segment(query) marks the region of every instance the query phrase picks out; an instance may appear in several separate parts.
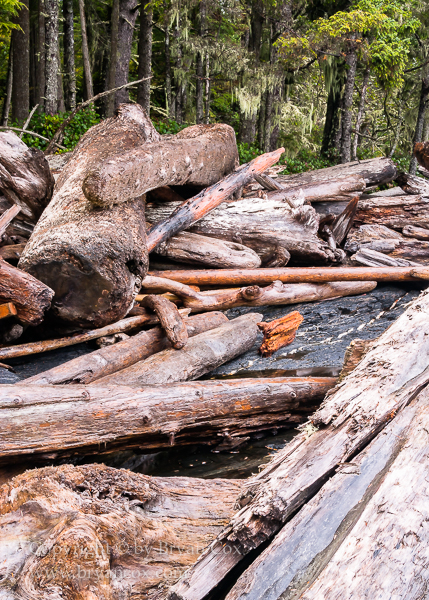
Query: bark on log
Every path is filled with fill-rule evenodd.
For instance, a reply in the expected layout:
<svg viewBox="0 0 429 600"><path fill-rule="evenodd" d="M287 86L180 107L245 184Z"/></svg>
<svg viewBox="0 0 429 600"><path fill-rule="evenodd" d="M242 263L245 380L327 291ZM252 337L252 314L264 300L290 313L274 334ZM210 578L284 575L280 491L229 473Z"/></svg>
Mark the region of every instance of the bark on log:
<svg viewBox="0 0 429 600"><path fill-rule="evenodd" d="M134 387L105 385L101 381L89 386L67 386L1 385L0 390L0 405L4 420L0 434L0 461L11 464L14 458L21 460L25 457L45 459L82 453L86 455L122 447L148 450L199 443L217 445L225 438L237 439L247 434L283 426L295 426L311 414L329 389L335 385L335 378L280 378L261 379L246 378L241 380L184 382L165 385Z"/></svg>
<svg viewBox="0 0 429 600"><path fill-rule="evenodd" d="M259 350L263 357L268 357L278 350L288 345L294 341L298 329L303 320L303 318L298 311L293 311L293 312L273 321L266 323L267 322L258 323L258 327L263 333L264 339Z"/></svg>
<svg viewBox="0 0 429 600"><path fill-rule="evenodd" d="M172 302L165 297L149 294L143 298L142 303L143 306L155 312L166 335L173 348L180 349L184 347L188 339L187 329L177 308Z"/></svg>
<svg viewBox="0 0 429 600"><path fill-rule="evenodd" d="M54 185L54 180L42 151L34 148L28 148L25 143L20 140L18 136L11 132L0 132L0 191L9 201L20 206L23 214L33 220L37 220L51 199Z"/></svg>
<svg viewBox="0 0 429 600"><path fill-rule="evenodd" d="M143 331L123 341L76 358L63 364L24 380L23 385L35 384L33 385L87 384L121 370L147 358L151 355L161 351L171 346L162 328L156 327L148 331ZM184 320L189 338L220 326L229 320L223 313L216 312L205 314L195 315Z"/></svg>
<svg viewBox="0 0 429 600"><path fill-rule="evenodd" d="M365 180L359 176L352 176L344 179L308 182L299 186L282 181L283 191L272 191L267 194L267 198L271 200L283 199L294 205L298 196L303 201L312 202L334 202L345 201L349 202L357 195L364 191L366 187ZM282 180L279 176L278 180Z"/></svg>
<svg viewBox="0 0 429 600"><path fill-rule="evenodd" d="M262 269L250 270L190 270L182 271L176 270L170 271L150 272L148 276L162 278L189 285L230 286L264 284L268 284L278 280L284 283L320 283L340 281L415 281L416 277L423 278L429 274L425 267L409 268L387 268L369 269L353 267L295 268Z"/></svg>
<svg viewBox="0 0 429 600"><path fill-rule="evenodd" d="M29 274L8 264L5 260L0 259L0 302L12 302L15 306L17 310L17 317L23 324L37 325L43 321L45 311L50 307L54 292L43 283L39 281Z"/></svg>
<svg viewBox="0 0 429 600"><path fill-rule="evenodd" d="M18 261L24 249L26 244L9 244L11 245L4 246L0 248L0 256L3 260L8 261Z"/></svg>
<svg viewBox="0 0 429 600"><path fill-rule="evenodd" d="M0 218L0 241L11 222L17 214L21 211L21 207L17 205L13 205L13 206L3 213Z"/></svg>
<svg viewBox="0 0 429 600"><path fill-rule="evenodd" d="M47 340L19 345L11 347L0 348L0 360L41 353L56 349L70 346L85 342L105 336L127 331L146 325L154 324L158 323L158 318L146 312L142 315L127 318L102 328L94 330L87 331L80 334L52 340ZM181 313L186 315L190 313L189 309L180 309Z"/></svg>
<svg viewBox="0 0 429 600"><path fill-rule="evenodd" d="M191 338L182 350L167 349L129 367L99 380L95 385L124 385L135 386L159 384L166 384L180 381L193 380L198 378L230 360L250 350L256 341L259 333L257 324L261 319L262 315L255 313L249 313L230 321L215 329L201 333Z"/></svg>
<svg viewBox="0 0 429 600"><path fill-rule="evenodd" d="M285 187L299 187L303 185L316 182L337 180L353 176L361 176L365 181L367 186L377 186L394 180L397 175L397 170L395 165L390 158L377 158L360 161L353 161L349 163L336 165L335 166L293 175L280 175L276 180Z"/></svg>
<svg viewBox="0 0 429 600"><path fill-rule="evenodd" d="M52 600L53 594L73 600L102 600L132 596L153 599L178 578L216 534L233 513L235 500L241 485L241 481L217 479L209 480L180 477L150 477L123 469L117 470L103 465L63 466L28 471L4 485L0 491L0 526L3 534L0 549L2 595L21 600L31 597L40 600Z"/></svg>
<svg viewBox="0 0 429 600"><path fill-rule="evenodd" d="M429 515L425 499L428 470L429 448L427 442L427 428L429 424L429 398L427 388L391 422L375 440L349 463L343 463L337 473L326 483L318 494L283 528L274 541L239 579L227 596L226 600L276 600L280 597L287 598L337 600L361 598L404 598L418 600L426 594L426 570L425 559L428 537L425 525ZM408 539L415 539L417 543L408 543Z"/></svg>
<svg viewBox="0 0 429 600"><path fill-rule="evenodd" d="M429 382L429 292L423 292L386 332L382 334L354 371L329 394L321 408L312 417L304 431L274 457L264 470L251 480L240 502L242 508L183 578L170 591L168 599L195 600L204 598L246 554L271 538L293 514L316 494L335 470L368 445ZM322 532L313 530L313 534L317 539Z"/></svg>
<svg viewBox="0 0 429 600"><path fill-rule="evenodd" d="M157 245L165 241L177 233L187 228L193 223L200 219L230 197L234 192L252 178L255 173L261 172L278 161L285 148L281 148L273 152L261 155L250 162L241 166L235 171L217 183L204 190L199 194L173 209L164 220L154 219L148 216L149 220L156 223L149 231L147 244L149 251L155 249Z"/></svg>
<svg viewBox="0 0 429 600"><path fill-rule="evenodd" d="M349 233L344 248L349 252L357 252L361 246L375 241L386 240L402 240L404 236L400 233L383 225L362 225L358 228L353 228Z"/></svg>
<svg viewBox="0 0 429 600"><path fill-rule="evenodd" d="M283 266L288 263L290 256L294 263L314 264L340 260L344 257L341 252L333 251L328 244L318 237L319 218L312 206L301 206L292 210L283 199L272 200L257 198L244 198L237 201L225 203L214 210L191 227L191 232L244 245L257 253L265 267ZM179 208L178 203L147 203L147 217L150 222L164 221Z"/></svg>
<svg viewBox="0 0 429 600"><path fill-rule="evenodd" d="M383 225L393 229L400 230L404 227L411 225L425 228L429 228L429 202L420 196L412 196L408 195L388 198L377 198L373 200L361 200L358 205L354 223L356 227L365 224L370 224Z"/></svg>
<svg viewBox="0 0 429 600"><path fill-rule="evenodd" d="M419 164L425 169L429 169L429 142L419 142L414 145L413 152Z"/></svg>
<svg viewBox="0 0 429 600"><path fill-rule="evenodd" d="M167 185L190 185L198 187L206 187L215 184L238 167L238 152L233 128L225 124L206 125L200 124L186 128L174 136L163 137L154 132L149 144L127 148L113 160L88 166L83 183L83 188L86 198L96 206L105 207L121 203L131 198L137 198L149 191Z"/></svg>
<svg viewBox="0 0 429 600"><path fill-rule="evenodd" d="M217 268L257 268L261 266L261 261L258 255L252 249L240 244L187 232L181 232L156 247L156 254L167 257L178 262L193 264L205 265Z"/></svg>
<svg viewBox="0 0 429 600"><path fill-rule="evenodd" d="M257 286L251 286L239 289L212 290L204 292L196 292L183 284L162 278L148 276L142 284L154 288L157 284L160 291L170 290L183 299L184 306L193 310L225 310L240 306L263 306L317 301L350 295L355 295L368 292L376 287L376 283L370 281L350 282L345 281L323 284L283 284L279 280L264 288Z"/></svg>
<svg viewBox="0 0 429 600"><path fill-rule="evenodd" d="M409 174L409 173L400 172L395 180L398 185L408 194L415 195L420 195L423 197L429 197L429 184L424 178Z"/></svg>
<svg viewBox="0 0 429 600"><path fill-rule="evenodd" d="M429 241L429 229L417 227L411 225L403 228L402 231L402 235L407 237L414 238L420 240Z"/></svg>

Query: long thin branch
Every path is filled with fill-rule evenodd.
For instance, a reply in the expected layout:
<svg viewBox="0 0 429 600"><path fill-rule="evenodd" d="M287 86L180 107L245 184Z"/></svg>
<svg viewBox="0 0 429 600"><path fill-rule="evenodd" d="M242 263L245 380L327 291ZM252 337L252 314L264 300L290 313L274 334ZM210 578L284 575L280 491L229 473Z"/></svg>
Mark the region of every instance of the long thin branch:
<svg viewBox="0 0 429 600"><path fill-rule="evenodd" d="M118 91L138 84L144 81L151 79L151 75L150 77L146 77L139 80L128 83L113 89L102 92L83 102L77 105L68 118L64 121L62 123L56 131L49 144L45 151L45 155L52 153L53 148L69 123L73 120L76 114L80 111L96 101Z"/></svg>
<svg viewBox="0 0 429 600"><path fill-rule="evenodd" d="M44 141L48 142L51 141L47 138L35 132L25 129L9 126L0 126L0 130L11 130L24 133L40 139ZM62 149L66 150L68 149L56 142L55 143L56 146Z"/></svg>
<svg viewBox="0 0 429 600"><path fill-rule="evenodd" d="M20 135L19 138L22 139L22 137L29 124L34 113L37 109L39 105L40 104L36 104L31 111L29 115L22 128L23 130Z"/></svg>

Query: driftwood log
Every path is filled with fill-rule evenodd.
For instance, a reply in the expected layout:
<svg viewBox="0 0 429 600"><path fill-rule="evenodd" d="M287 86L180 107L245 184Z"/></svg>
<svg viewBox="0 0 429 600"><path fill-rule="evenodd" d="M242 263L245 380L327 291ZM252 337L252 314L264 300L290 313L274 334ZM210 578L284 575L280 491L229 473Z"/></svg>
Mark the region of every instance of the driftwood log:
<svg viewBox="0 0 429 600"><path fill-rule="evenodd" d="M292 304L302 302L320 301L325 299L365 293L370 291L376 287L376 283L369 281L350 282L346 281L321 284L284 284L280 281L274 281L271 285L264 288L255 285L239 289L212 290L204 292L197 292L188 286L162 277L147 276L142 285L161 291L170 291L182 298L184 306L193 310L224 310L240 306L259 306L283 304Z"/></svg>
<svg viewBox="0 0 429 600"><path fill-rule="evenodd" d="M145 360L98 380L92 385L120 385L139 386L152 384L163 384L196 379L207 373L228 361L250 350L257 340L259 331L257 325L263 315L255 313L247 313L216 328L199 334L191 338L182 350L167 349L152 355Z"/></svg>
<svg viewBox="0 0 429 600"><path fill-rule="evenodd" d="M393 229L400 230L404 227L411 225L418 227L429 228L429 202L418 195L414 196L407 195L383 198L377 198L359 201L358 207L353 225L357 227L364 224L368 224L383 225Z"/></svg>
<svg viewBox="0 0 429 600"><path fill-rule="evenodd" d="M429 292L423 292L397 320L378 339L356 368L327 397L321 408L314 414L302 433L275 456L265 469L251 480L240 502L242 507L225 529L202 555L197 562L171 590L168 596L170 600L195 600L204 598L244 556L272 538L293 514L298 520L303 512L296 512L312 499L337 469L355 469L353 464L356 454L366 448L371 441L387 427L429 382ZM274 586L279 577L279 561L265 561L265 573L255 578L249 577L248 591L253 586L258 586L262 576L266 587ZM323 526L314 526L306 532L312 535L312 546L305 545L306 556L312 561L311 547L315 549L325 530ZM340 519L341 507L339 502L330 513ZM288 543L282 545L285 552L293 551ZM394 435L391 441L398 445L398 437ZM284 588L279 588L276 598L282 595ZM258 599L269 597L259 591ZM227 560L224 551L218 551L229 547ZM320 523L327 524L322 514ZM382 448L385 436L380 435ZM309 563L304 561L302 568Z"/></svg>
<svg viewBox="0 0 429 600"><path fill-rule="evenodd" d="M387 251L394 249L395 245L383 243L381 248L377 250L373 249L373 246L379 247L377 244L371 244L370 247L361 247L357 253L351 256L351 260L359 264L371 267L380 267L384 266L393 267L409 267L418 266L418 263L413 261L400 258L395 258Z"/></svg>
<svg viewBox="0 0 429 600"><path fill-rule="evenodd" d="M143 331L125 340L76 358L25 380L24 385L33 384L37 385L56 384L87 384L126 368L147 358L151 355L166 349L171 346L162 328L156 327L147 331ZM220 326L229 320L223 313L216 312L192 316L184 319L189 338Z"/></svg>
<svg viewBox="0 0 429 600"><path fill-rule="evenodd" d="M397 177L395 181L407 194L418 195L425 197L429 197L429 183L424 178L409 174L409 173L400 172Z"/></svg>
<svg viewBox="0 0 429 600"><path fill-rule="evenodd" d="M390 265L393 266L408 266L429 265L429 242L427 241L404 239L386 239L384 240L377 240L365 244L361 244L359 248L358 254L363 255L364 253L373 252L381 253L391 260L378 265L374 264L374 266ZM361 263L365 265L370 263Z"/></svg>
<svg viewBox="0 0 429 600"><path fill-rule="evenodd" d="M264 338L259 350L263 357L268 357L278 350L290 344L294 341L298 329L303 320L303 318L298 311L293 311L293 312L273 321L267 323L265 322L258 323L258 327L262 331Z"/></svg>
<svg viewBox="0 0 429 600"><path fill-rule="evenodd" d="M36 325L42 322L45 312L49 309L54 293L49 287L29 274L8 264L5 260L0 259L0 303L11 302L15 305L17 312L17 318L24 324Z"/></svg>
<svg viewBox="0 0 429 600"><path fill-rule="evenodd" d="M190 129L188 140L184 129L177 138L162 141L140 105L121 105L117 116L106 120L90 129L82 138L62 171L55 188L54 197L38 223L21 257L19 266L56 290L52 311L58 319L84 327L99 327L123 318L132 305L133 297L147 271L148 259L145 224L144 191L158 185L161 167L174 172L174 161L167 167L162 155L170 143L178 154L177 161L181 165L188 155L180 151L181 144L199 147L203 141L209 147L208 152L214 158L218 149L222 150L221 164L205 164L199 169L197 179L200 184L233 169L237 154L233 130L227 126L199 126ZM151 177L157 182L150 185L143 176L137 178L137 170L147 168L147 161L153 159ZM124 169L118 178L113 177L119 168ZM129 169L124 162L126 156L130 160ZM106 179L109 172L111 179Z"/></svg>
<svg viewBox="0 0 429 600"><path fill-rule="evenodd" d="M429 241L429 229L409 225L402 229L402 235L407 237L414 238L420 240Z"/></svg>
<svg viewBox="0 0 429 600"><path fill-rule="evenodd" d="M414 281L418 278L429 278L429 272L426 267L408 268L389 268L369 269L353 267L296 268L283 268L248 270L185 270L157 271L150 272L148 276L163 278L189 285L214 286L262 285L271 283L278 280L284 283L322 283L340 281ZM171 289L167 287L160 289Z"/></svg>
<svg viewBox="0 0 429 600"><path fill-rule="evenodd" d="M100 382L89 386L64 386L0 385L0 405L4 419L0 436L0 461L12 464L13 456L20 460L26 457L45 459L73 455L77 453L90 454L122 447L147 450L199 443L217 445L224 440L237 439L250 433L285 426L296 426L312 413L328 390L335 385L335 378L275 378L259 379L245 378L241 380L184 382L167 385L136 387L106 385Z"/></svg>
<svg viewBox="0 0 429 600"><path fill-rule="evenodd" d="M12 203L20 206L22 213L31 220L37 220L51 199L54 185L54 180L47 162L42 151L35 148L28 148L25 143L20 140L18 136L10 132L0 132L0 192Z"/></svg>
<svg viewBox="0 0 429 600"><path fill-rule="evenodd" d="M263 266L282 266L288 263L290 256L294 263L306 263L310 264L340 261L344 256L341 250L332 250L329 245L318 237L319 218L312 206L301 206L292 210L287 202L281 199L245 198L223 204L191 226L191 232L244 245L254 250L261 259ZM150 222L164 221L180 207L178 203L163 203L148 203L147 208L147 217Z"/></svg>
<svg viewBox="0 0 429 600"><path fill-rule="evenodd" d="M216 479L208 480L180 477L150 477L123 469L118 470L101 465L63 466L32 470L20 475L0 488L0 526L2 533L0 548L0 596L18 599L33 598L52 600L54 595L72 600L103 600L133 596L154 599L187 568L233 514L235 500L240 490L241 481Z"/></svg>

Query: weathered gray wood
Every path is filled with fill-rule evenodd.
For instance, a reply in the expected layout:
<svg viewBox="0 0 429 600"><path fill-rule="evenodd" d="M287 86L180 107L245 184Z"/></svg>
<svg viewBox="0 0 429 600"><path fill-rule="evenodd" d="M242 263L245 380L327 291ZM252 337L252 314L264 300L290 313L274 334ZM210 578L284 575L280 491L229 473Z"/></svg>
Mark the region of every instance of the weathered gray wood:
<svg viewBox="0 0 429 600"><path fill-rule="evenodd" d="M424 197L429 197L429 184L424 178L413 175L408 173L400 172L395 180L401 188L408 194L414 195L418 194Z"/></svg>
<svg viewBox="0 0 429 600"><path fill-rule="evenodd" d="M429 201L418 195L414 196L406 195L408 196L398 196L386 198L375 198L372 200L360 200L354 222L355 227L365 224L383 225L393 229L400 230L404 227L411 225L425 228L429 228Z"/></svg>
<svg viewBox="0 0 429 600"><path fill-rule="evenodd" d="M334 262L342 259L341 251L333 251L326 242L318 238L319 217L311 206L301 206L293 211L285 200L278 199L244 198L237 201L222 204L192 226L189 231L199 234L242 244L254 250L261 259L263 266L282 266L287 264L290 256L294 263L304 263L308 264ZM168 217L179 205L178 203L165 202L161 203L147 203L147 217L149 221L155 223Z"/></svg>
<svg viewBox="0 0 429 600"><path fill-rule="evenodd" d="M52 600L54 595L72 600L104 600L130 596L152 598L176 580L213 538L234 511L234 501L241 488L241 481L216 479L208 480L180 477L150 477L123 469L118 470L101 465L63 466L29 470L0 488L0 526L2 533L0 548L1 598Z"/></svg>
<svg viewBox="0 0 429 600"><path fill-rule="evenodd" d="M289 517L313 497L341 464L347 461L368 444L429 382L429 292L423 292L385 333L381 335L353 372L328 395L324 403L301 433L272 459L262 472L249 481L240 503L242 507L223 531L174 587L170 589L168 599L195 600L204 598L249 551L256 548L276 534Z"/></svg>
<svg viewBox="0 0 429 600"><path fill-rule="evenodd" d="M141 302L142 306L155 312L164 331L173 348L180 349L187 344L188 336L186 327L178 310L175 304L168 299L159 295L147 294Z"/></svg>
<svg viewBox="0 0 429 600"><path fill-rule="evenodd" d="M262 315L257 313L248 313L230 321L214 329L199 334L191 338L182 350L167 349L151 356L145 360L134 364L118 372L114 373L99 380L95 385L124 385L137 386L153 384L163 384L196 379L216 368L222 364L249 350L257 340L259 332L257 323L261 321Z"/></svg>
<svg viewBox="0 0 429 600"><path fill-rule="evenodd" d="M0 432L0 461L9 464L21 457L42 458L80 454L99 454L101 449L109 451L121 447L149 450L200 443L216 445L224 440L237 439L250 433L282 426L296 426L311 414L327 392L335 383L335 378L279 378L257 379L246 378L241 380L184 382L167 385L149 385L142 387L107 385L101 381L89 386L64 386L0 385L0 406L2 417L2 428Z"/></svg>
<svg viewBox="0 0 429 600"><path fill-rule="evenodd" d="M0 191L9 201L20 206L23 214L32 220L37 220L51 199L54 185L54 180L42 151L35 148L29 148L11 131L0 132Z"/></svg>
<svg viewBox="0 0 429 600"><path fill-rule="evenodd" d="M396 246L394 241L384 240L362 246L356 254L352 255L351 260L359 264L374 267L386 266L393 267L419 266L419 263L399 257L394 256ZM428 264L429 254L427 248L429 245L425 244L426 248L423 248L423 257L420 264Z"/></svg>
<svg viewBox="0 0 429 600"><path fill-rule="evenodd" d="M410 225L403 228L402 231L403 236L414 238L418 240L425 240L425 241L429 240L429 229L421 228Z"/></svg>
<svg viewBox="0 0 429 600"><path fill-rule="evenodd" d="M162 328L155 327L147 331L143 331L125 340L73 359L34 376L23 381L23 385L34 384L34 385L87 384L121 370L171 346ZM220 326L229 320L222 312L212 312L189 317L184 319L189 338Z"/></svg>

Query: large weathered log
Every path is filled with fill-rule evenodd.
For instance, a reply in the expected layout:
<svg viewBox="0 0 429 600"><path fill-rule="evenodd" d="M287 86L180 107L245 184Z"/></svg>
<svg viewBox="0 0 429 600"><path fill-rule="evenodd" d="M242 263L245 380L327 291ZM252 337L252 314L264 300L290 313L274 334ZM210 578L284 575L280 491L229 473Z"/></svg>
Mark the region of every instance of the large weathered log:
<svg viewBox="0 0 429 600"><path fill-rule="evenodd" d="M72 600L102 600L131 597L158 598L165 587L174 582L186 568L194 562L200 552L212 539L234 512L234 502L240 490L241 481L219 479L209 480L180 477L165 478L150 477L123 469L118 470L101 465L63 466L30 470L4 485L0 491L0 526L2 533L0 548L1 598L52 600L54 595Z"/></svg>
<svg viewBox="0 0 429 600"><path fill-rule="evenodd" d="M20 206L23 214L33 220L38 218L51 199L54 185L54 180L42 151L35 148L29 148L13 132L0 132L0 191L9 201Z"/></svg>
<svg viewBox="0 0 429 600"><path fill-rule="evenodd" d="M281 426L295 426L313 412L328 390L335 385L335 378L275 378L259 379L245 378L241 380L184 382L171 384L140 387L105 385L101 381L89 386L64 386L0 385L0 405L3 420L0 435L0 460L12 464L12 457L25 457L68 456L78 453L100 453L100 447L108 451L120 447L137 447L144 450L199 443L217 445L224 438L239 438L249 433Z"/></svg>
<svg viewBox="0 0 429 600"><path fill-rule="evenodd" d="M359 248L358 255L363 255L363 253L374 252L378 254L382 254L390 260L376 264L370 264L367 262L357 261L370 266L381 266L385 265L396 266L410 266L429 265L429 242L425 241L405 239L386 239L384 240L377 240L364 244L360 244Z"/></svg>
<svg viewBox="0 0 429 600"><path fill-rule="evenodd" d="M285 187L299 187L306 184L317 182L338 180L353 176L358 176L363 178L368 187L390 182L397 176L397 170L395 165L391 159L387 158L376 158L360 161L354 161L349 163L336 165L332 167L325 168L292 175L280 175L276 180Z"/></svg>
<svg viewBox="0 0 429 600"><path fill-rule="evenodd" d="M41 323L43 320L45 311L50 307L54 292L46 285L29 274L12 266L0 258L0 302L12 302L15 306L17 310L17 317L22 323L34 325Z"/></svg>
<svg viewBox="0 0 429 600"><path fill-rule="evenodd" d="M343 463L337 473L324 485L319 493L282 529L273 542L240 578L227 596L227 600L276 600L280 597L331 600L363 598L404 598L416 600L425 595L426 583L426 567L424 558L428 541L425 524L429 516L425 500L429 453L427 441L427 429L429 425L429 401L427 388L391 422L375 440L349 463ZM410 539L417 539L417 543L406 543Z"/></svg>
<svg viewBox="0 0 429 600"><path fill-rule="evenodd" d="M400 230L404 227L411 225L425 228L429 228L429 201L424 199L420 196L412 196L409 195L384 198L376 198L373 200L360 200L353 225L357 227L364 224L368 224L383 225L393 229Z"/></svg>
<svg viewBox="0 0 429 600"><path fill-rule="evenodd" d="M92 385L124 385L137 386L153 384L163 384L196 379L249 350L253 346L257 339L259 331L257 325L262 316L256 313L250 313L229 321L217 328L192 337L182 350L167 349L151 356L145 360L134 364L118 372L112 374L97 381Z"/></svg>
<svg viewBox="0 0 429 600"><path fill-rule="evenodd" d="M242 244L254 250L260 256L263 266L282 266L287 264L290 256L294 262L310 264L341 260L344 255L339 251L333 251L328 244L318 237L319 218L312 206L301 206L292 210L287 202L281 199L244 198L237 201L225 203L214 210L192 226L191 232ZM162 222L179 209L179 203L147 203L147 217L150 222Z"/></svg>
<svg viewBox="0 0 429 600"><path fill-rule="evenodd" d="M424 178L409 174L409 173L400 172L395 180L398 184L407 194L416 195L420 195L424 197L429 197L429 184Z"/></svg>
<svg viewBox="0 0 429 600"><path fill-rule="evenodd" d="M149 230L147 243L149 251L155 249L157 245L165 241L177 233L186 229L193 223L199 220L226 200L239 188L250 180L255 173L259 173L277 162L284 151L284 147L273 152L261 155L250 162L241 166L235 171L223 179L182 204L171 207L169 202L169 212L162 220L158 218L154 219L148 214L149 221L157 223Z"/></svg>
<svg viewBox="0 0 429 600"><path fill-rule="evenodd" d="M143 331L125 340L76 358L25 380L23 385L32 384L38 385L55 384L87 384L121 370L171 346L162 328L156 327L147 331ZM229 320L222 312L212 312L194 316L184 319L189 338L220 326Z"/></svg>
<svg viewBox="0 0 429 600"><path fill-rule="evenodd" d="M182 185L187 184L201 188L213 185L233 171L239 164L234 129L226 124L199 125L186 128L174 136L163 137L154 132L149 144L126 149L112 161L105 161L101 164L93 164L87 169L83 184L84 195L95 205L104 207L123 202L131 198L137 198L153 189L168 185Z"/></svg>
<svg viewBox="0 0 429 600"><path fill-rule="evenodd" d="M170 291L182 298L184 306L193 310L224 310L240 306L260 306L317 301L333 298L369 292L376 287L376 283L369 281L350 282L346 281L321 284L284 284L279 281L274 281L271 285L264 288L255 285L239 289L212 290L204 292L197 292L188 286L177 282L160 277L147 276L142 285L162 291Z"/></svg>
<svg viewBox="0 0 429 600"><path fill-rule="evenodd" d="M417 277L422 278L429 277L429 273L425 267L408 268L386 268L370 269L354 267L297 268L285 268L246 270L188 270L156 271L150 272L149 276L164 278L188 285L213 286L230 286L264 284L268 284L278 280L284 283L320 283L340 281L415 281Z"/></svg>
<svg viewBox="0 0 429 600"><path fill-rule="evenodd" d="M0 360L5 359L36 354L85 342L105 336L128 331L144 325L154 324L158 323L158 318L141 309L144 314L127 318L99 329L87 331L71 336L50 340L46 340L13 346L11 347L0 348ZM181 314L189 314L189 309L180 309Z"/></svg>
<svg viewBox="0 0 429 600"><path fill-rule="evenodd" d="M429 292L423 292L386 332L381 335L353 372L329 394L320 410L315 413L302 433L276 455L263 471L254 477L240 503L243 508L237 513L225 529L170 592L169 599L195 600L204 598L246 554L271 538L294 513L315 495L331 475L366 446L429 382ZM316 530L314 536L321 535Z"/></svg>
<svg viewBox="0 0 429 600"><path fill-rule="evenodd" d="M181 232L156 247L156 254L170 258L172 260L185 263L204 265L219 268L257 268L261 266L261 261L258 255L251 249L241 244L213 238L188 232Z"/></svg>
<svg viewBox="0 0 429 600"><path fill-rule="evenodd" d="M394 246L393 244L387 243L387 245L385 240L382 244L381 249L376 243L367 246L361 247L358 252L351 257L351 260L357 263L371 267L383 267L381 266L397 267L418 266L418 263L400 258L394 258L390 252ZM373 246L380 248L376 250Z"/></svg>

